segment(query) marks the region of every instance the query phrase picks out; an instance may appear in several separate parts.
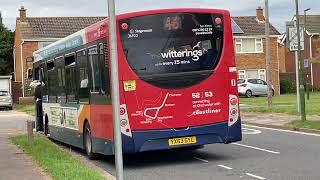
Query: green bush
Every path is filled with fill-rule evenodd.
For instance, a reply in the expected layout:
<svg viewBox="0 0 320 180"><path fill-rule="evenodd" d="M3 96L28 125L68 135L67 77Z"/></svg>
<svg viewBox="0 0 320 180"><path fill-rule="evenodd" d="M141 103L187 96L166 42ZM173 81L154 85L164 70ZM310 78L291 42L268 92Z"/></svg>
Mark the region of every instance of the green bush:
<svg viewBox="0 0 320 180"><path fill-rule="evenodd" d="M295 82L287 79L282 79L284 80L280 80L280 88L281 94L295 93L296 91L296 87Z"/></svg>

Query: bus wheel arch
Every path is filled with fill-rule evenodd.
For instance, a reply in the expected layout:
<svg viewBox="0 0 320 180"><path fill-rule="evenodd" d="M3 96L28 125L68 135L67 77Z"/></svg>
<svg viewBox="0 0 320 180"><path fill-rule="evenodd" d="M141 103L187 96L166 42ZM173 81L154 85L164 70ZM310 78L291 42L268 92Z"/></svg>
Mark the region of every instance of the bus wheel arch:
<svg viewBox="0 0 320 180"><path fill-rule="evenodd" d="M91 130L89 122L87 119L85 119L83 127L83 146L89 159L92 160L96 158L96 154L93 152L92 139Z"/></svg>

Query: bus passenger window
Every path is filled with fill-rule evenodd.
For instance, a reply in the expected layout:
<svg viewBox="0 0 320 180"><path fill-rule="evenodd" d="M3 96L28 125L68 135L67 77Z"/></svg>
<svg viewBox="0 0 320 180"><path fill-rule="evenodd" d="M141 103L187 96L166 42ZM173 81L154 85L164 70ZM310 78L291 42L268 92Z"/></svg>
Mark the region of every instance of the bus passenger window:
<svg viewBox="0 0 320 180"><path fill-rule="evenodd" d="M43 63L41 68L40 71L40 80L42 81L43 85L42 92L43 90L42 94L47 97L48 93L47 87L48 88L47 73L46 67L45 63ZM42 100L46 100L48 99L44 99Z"/></svg>
<svg viewBox="0 0 320 180"><path fill-rule="evenodd" d="M58 87L57 92L57 99L58 103L66 103L66 96L65 79L65 66L64 57L60 57L55 60L56 61L57 77L58 75L57 80L58 81L57 84Z"/></svg>
<svg viewBox="0 0 320 180"><path fill-rule="evenodd" d="M99 57L101 72L101 87L102 95L106 95L108 99L108 102L111 102L110 91L110 83L109 70L108 53L107 48L107 44L100 44L100 59Z"/></svg>
<svg viewBox="0 0 320 180"><path fill-rule="evenodd" d="M89 83L88 76L88 65L86 53L85 51L79 51L81 52L77 52L77 60L79 76L79 86L80 84L79 91L79 102L82 103L88 103L89 101L89 94L88 87Z"/></svg>
<svg viewBox="0 0 320 180"><path fill-rule="evenodd" d="M95 92L99 94L101 89L100 90L101 84L101 75L100 71L99 58L98 54L97 47L95 47L88 50L89 54L88 52L90 68L91 72L91 83L92 81L91 88L91 92Z"/></svg>
<svg viewBox="0 0 320 180"><path fill-rule="evenodd" d="M48 83L49 81L48 85L49 95L48 99L49 103L56 103L57 99L57 86L56 88L57 84L56 82L57 78L57 72L55 68L55 65L53 61L49 62L47 64Z"/></svg>
<svg viewBox="0 0 320 180"><path fill-rule="evenodd" d="M65 61L66 77L66 86L67 102L70 103L74 103L78 101L77 92L77 88L76 69L75 56L73 55L71 56L65 57Z"/></svg>

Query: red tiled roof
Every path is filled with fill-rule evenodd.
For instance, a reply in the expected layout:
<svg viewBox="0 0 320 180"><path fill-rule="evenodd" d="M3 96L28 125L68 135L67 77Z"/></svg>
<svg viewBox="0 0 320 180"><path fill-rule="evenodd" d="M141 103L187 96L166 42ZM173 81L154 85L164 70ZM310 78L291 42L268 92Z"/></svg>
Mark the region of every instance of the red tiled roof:
<svg viewBox="0 0 320 180"><path fill-rule="evenodd" d="M19 25L21 29L22 37L24 39L30 39L53 38L61 38L65 37L82 29L93 24L106 18L107 17L28 17L25 21L21 22L19 17L18 19L17 17L17 25Z"/></svg>
<svg viewBox="0 0 320 180"><path fill-rule="evenodd" d="M243 36L258 35L264 35L265 33L265 23L263 22L259 22L256 18L256 16L242 16L238 17L232 17L232 18L239 26L243 31L245 33L239 35ZM272 24L270 24L270 34L273 35L280 35L280 34Z"/></svg>

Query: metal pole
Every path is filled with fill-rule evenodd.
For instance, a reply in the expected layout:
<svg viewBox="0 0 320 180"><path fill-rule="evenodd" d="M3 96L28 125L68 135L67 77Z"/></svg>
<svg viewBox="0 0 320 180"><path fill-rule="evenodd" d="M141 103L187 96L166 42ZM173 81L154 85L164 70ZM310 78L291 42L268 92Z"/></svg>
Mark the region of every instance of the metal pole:
<svg viewBox="0 0 320 180"><path fill-rule="evenodd" d="M119 87L118 61L117 52L117 44L116 27L115 4L115 0L108 0L108 4L109 26L109 36L110 40L111 58L111 67L112 101L113 112L114 126L114 145L115 153L116 175L116 179L119 180L123 180L123 164L122 149L122 145L120 121L120 111L119 113L120 108Z"/></svg>
<svg viewBox="0 0 320 180"><path fill-rule="evenodd" d="M266 62L267 80L267 86L268 92L267 90L268 102L268 107L270 108L272 105L272 89L271 85L272 81L271 62L270 47L270 34L269 17L269 5L268 0L265 0L265 27L266 45Z"/></svg>
<svg viewBox="0 0 320 180"><path fill-rule="evenodd" d="M299 80L299 64L298 55L298 51L295 51L295 63L296 69L295 67L296 71L296 96L297 100L296 98L297 103L296 101L297 105L297 111L300 115L301 110L300 107L300 98L299 83L300 85Z"/></svg>
<svg viewBox="0 0 320 180"><path fill-rule="evenodd" d="M307 46L308 48L307 37L307 23L306 14L308 10L309 12L310 8L306 9L304 11L304 24L305 28L304 30L304 34L305 40L304 38L305 50L305 57L308 58L308 50ZM307 98L307 100L310 100L310 96L309 83L308 84L310 77L309 79L309 75L307 75L307 81L305 82L306 86ZM310 59L309 60L310 62Z"/></svg>
<svg viewBox="0 0 320 180"><path fill-rule="evenodd" d="M305 96L303 78L304 74L303 73L304 63L301 59L301 52L300 31L299 6L298 0L295 0L296 6L296 17L297 31L298 49L298 61L300 62L299 75L300 84L299 88L300 92L300 97L301 115L301 120L306 120L305 103Z"/></svg>

